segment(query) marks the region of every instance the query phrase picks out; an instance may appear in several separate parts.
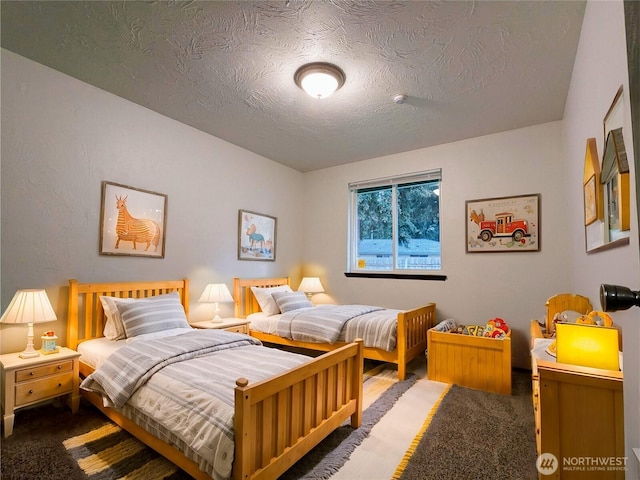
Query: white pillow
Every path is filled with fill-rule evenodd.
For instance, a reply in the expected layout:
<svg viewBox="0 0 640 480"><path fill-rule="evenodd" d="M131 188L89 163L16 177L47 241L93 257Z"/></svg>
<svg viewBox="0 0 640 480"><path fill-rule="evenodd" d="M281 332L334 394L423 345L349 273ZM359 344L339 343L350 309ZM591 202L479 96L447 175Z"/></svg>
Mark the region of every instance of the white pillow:
<svg viewBox="0 0 640 480"><path fill-rule="evenodd" d="M107 318L103 333L104 337L114 340L118 340L127 338L126 332L119 312L117 308L118 304L125 304L138 301L157 300L157 299L161 300L168 296L177 297L179 301L178 292L174 292L167 294L163 294L150 297L138 298L124 298L105 296L99 296L103 309Z"/></svg>
<svg viewBox="0 0 640 480"><path fill-rule="evenodd" d="M117 303L129 303L136 300L132 298L122 298L106 296L99 296L107 319L105 325L103 333L103 336L111 340L118 340L126 338L125 331L120 318L120 315L117 309Z"/></svg>
<svg viewBox="0 0 640 480"><path fill-rule="evenodd" d="M176 291L172 293L164 295L140 299L130 303L118 303L117 306L127 338L178 328L190 328L182 305Z"/></svg>
<svg viewBox="0 0 640 480"><path fill-rule="evenodd" d="M288 285L281 285L283 286L271 287L250 287L259 304L263 313L268 316L274 315L281 312L271 294L275 292L294 292Z"/></svg>
<svg viewBox="0 0 640 480"><path fill-rule="evenodd" d="M274 292L272 296L281 313L285 313L289 311L312 307L313 305L308 299L305 293L301 292Z"/></svg>

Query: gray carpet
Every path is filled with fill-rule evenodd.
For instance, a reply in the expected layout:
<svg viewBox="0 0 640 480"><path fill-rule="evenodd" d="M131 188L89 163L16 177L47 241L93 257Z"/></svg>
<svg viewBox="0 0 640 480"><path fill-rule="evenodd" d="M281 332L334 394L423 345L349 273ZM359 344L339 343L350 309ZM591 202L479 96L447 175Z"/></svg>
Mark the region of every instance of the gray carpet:
<svg viewBox="0 0 640 480"><path fill-rule="evenodd" d="M513 371L512 396L507 396L483 392L453 385L446 395L401 476L399 480L462 480L466 479L517 480L528 480L537 479L534 417L531 394L531 373L524 371Z"/></svg>

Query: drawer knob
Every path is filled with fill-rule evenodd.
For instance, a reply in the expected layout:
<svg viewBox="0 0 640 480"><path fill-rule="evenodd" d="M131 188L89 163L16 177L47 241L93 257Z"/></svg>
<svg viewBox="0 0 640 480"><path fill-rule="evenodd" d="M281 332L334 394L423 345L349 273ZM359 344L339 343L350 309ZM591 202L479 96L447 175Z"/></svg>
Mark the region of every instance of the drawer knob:
<svg viewBox="0 0 640 480"><path fill-rule="evenodd" d="M62 369L62 365L58 365L57 367L59 371L60 370Z"/></svg>
<svg viewBox="0 0 640 480"><path fill-rule="evenodd" d="M31 376L33 376L35 374L32 370L29 374Z"/></svg>
<svg viewBox="0 0 640 480"><path fill-rule="evenodd" d="M33 394L33 390L29 390L28 394L29 392L29 394Z"/></svg>
<svg viewBox="0 0 640 480"><path fill-rule="evenodd" d="M61 387L63 385L60 383L59 382L58 387Z"/></svg>

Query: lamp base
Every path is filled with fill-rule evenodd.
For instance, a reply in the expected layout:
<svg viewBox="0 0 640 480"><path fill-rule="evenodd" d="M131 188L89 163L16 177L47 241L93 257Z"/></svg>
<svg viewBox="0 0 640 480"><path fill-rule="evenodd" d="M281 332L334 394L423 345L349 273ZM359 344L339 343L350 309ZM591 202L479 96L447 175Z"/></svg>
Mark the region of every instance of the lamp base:
<svg viewBox="0 0 640 480"><path fill-rule="evenodd" d="M211 323L221 323L223 322L223 318L222 318L218 315L216 315L212 320L211 318Z"/></svg>
<svg viewBox="0 0 640 480"><path fill-rule="evenodd" d="M40 354L38 351L31 349L32 350L27 349L19 354L19 357L24 359L28 358L32 358L40 356Z"/></svg>
<svg viewBox="0 0 640 480"><path fill-rule="evenodd" d="M39 352L34 349L33 340L33 323L28 323L28 338L27 345L24 351L18 355L22 358L32 358L40 356Z"/></svg>

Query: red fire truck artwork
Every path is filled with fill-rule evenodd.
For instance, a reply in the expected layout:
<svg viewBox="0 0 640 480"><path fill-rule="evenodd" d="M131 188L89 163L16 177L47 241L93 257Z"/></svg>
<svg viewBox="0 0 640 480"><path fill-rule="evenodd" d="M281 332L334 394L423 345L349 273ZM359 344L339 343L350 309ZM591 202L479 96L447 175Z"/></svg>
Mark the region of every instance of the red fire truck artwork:
<svg viewBox="0 0 640 480"><path fill-rule="evenodd" d="M528 221L520 219L513 219L513 214L509 212L495 214L495 220L481 221L478 223L480 230L478 238L486 242L490 241L494 237L512 237L515 242L519 242L525 237L530 237Z"/></svg>

